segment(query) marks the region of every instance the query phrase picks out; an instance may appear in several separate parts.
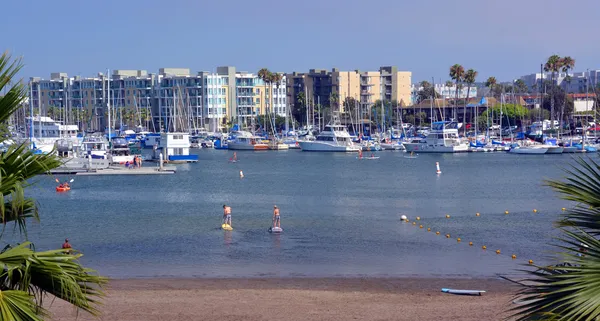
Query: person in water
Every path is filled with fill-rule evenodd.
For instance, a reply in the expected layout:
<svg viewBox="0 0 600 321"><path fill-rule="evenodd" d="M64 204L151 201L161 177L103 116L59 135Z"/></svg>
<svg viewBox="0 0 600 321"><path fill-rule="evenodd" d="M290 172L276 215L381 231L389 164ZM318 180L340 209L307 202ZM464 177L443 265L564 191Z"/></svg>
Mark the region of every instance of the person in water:
<svg viewBox="0 0 600 321"><path fill-rule="evenodd" d="M278 205L274 205L273 216L273 227L279 227L280 229L280 212L278 207L276 206Z"/></svg>
<svg viewBox="0 0 600 321"><path fill-rule="evenodd" d="M237 154L235 151L233 154L233 158L231 158L235 161L237 161Z"/></svg>
<svg viewBox="0 0 600 321"><path fill-rule="evenodd" d="M225 205L223 205L223 224L228 224L230 227L232 223L231 214L231 209L229 206Z"/></svg>
<svg viewBox="0 0 600 321"><path fill-rule="evenodd" d="M71 251L72 246L71 245L69 242L69 241L68 237L63 244L62 247L62 248L66 254L69 254Z"/></svg>
<svg viewBox="0 0 600 321"><path fill-rule="evenodd" d="M360 149L359 152L359 158L362 159L363 157L362 149Z"/></svg>
<svg viewBox="0 0 600 321"><path fill-rule="evenodd" d="M66 188L70 188L70 186L68 182L65 182L61 185Z"/></svg>

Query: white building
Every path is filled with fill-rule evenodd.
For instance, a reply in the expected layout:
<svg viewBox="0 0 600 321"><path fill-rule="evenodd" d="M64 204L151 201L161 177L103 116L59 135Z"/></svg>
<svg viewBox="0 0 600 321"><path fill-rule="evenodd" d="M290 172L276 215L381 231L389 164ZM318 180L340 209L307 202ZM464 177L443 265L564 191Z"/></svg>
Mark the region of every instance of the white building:
<svg viewBox="0 0 600 321"><path fill-rule="evenodd" d="M456 86L447 86L444 84L435 84L435 91L443 98L450 99L454 99L456 96ZM477 97L477 93L478 93L477 89L474 85L470 87L470 91L467 85L463 84L463 88L458 91L458 98L463 99L467 98L467 93L469 97ZM417 92L423 89L421 86L413 84L411 89L414 94L413 96L416 96Z"/></svg>
<svg viewBox="0 0 600 321"><path fill-rule="evenodd" d="M585 72L573 72L569 74L570 80L567 81L567 73L563 72L554 73L555 82L560 86L566 89L567 92L572 93L586 93L586 81L589 81L588 85L590 89L596 87L600 80L600 70L590 70ZM536 91L541 79L546 80L550 80L552 77L552 73L545 72L543 73L538 73L526 75L519 78L533 91Z"/></svg>

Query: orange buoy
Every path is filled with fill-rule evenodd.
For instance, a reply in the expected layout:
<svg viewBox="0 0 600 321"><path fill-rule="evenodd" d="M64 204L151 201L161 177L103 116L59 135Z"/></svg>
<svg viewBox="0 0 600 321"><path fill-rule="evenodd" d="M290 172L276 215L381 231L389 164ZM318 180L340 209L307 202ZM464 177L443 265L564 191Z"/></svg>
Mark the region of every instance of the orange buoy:
<svg viewBox="0 0 600 321"><path fill-rule="evenodd" d="M416 218L417 221L421 219L420 218L418 215Z"/></svg>
<svg viewBox="0 0 600 321"><path fill-rule="evenodd" d="M446 238L450 238L450 234L446 234Z"/></svg>
<svg viewBox="0 0 600 321"><path fill-rule="evenodd" d="M427 228L427 231L430 232L431 230L431 228Z"/></svg>
<svg viewBox="0 0 600 321"><path fill-rule="evenodd" d="M473 246L473 242L469 242L469 246Z"/></svg>
<svg viewBox="0 0 600 321"><path fill-rule="evenodd" d="M448 214L444 217L449 218L450 218L450 214L449 216Z"/></svg>
<svg viewBox="0 0 600 321"><path fill-rule="evenodd" d="M438 231L437 230L436 235L440 235L440 232Z"/></svg>
<svg viewBox="0 0 600 321"><path fill-rule="evenodd" d="M480 215L480 213L476 213L476 216L479 217Z"/></svg>
<svg viewBox="0 0 600 321"><path fill-rule="evenodd" d="M418 227L422 229L423 227L423 225L421 225Z"/></svg>
<svg viewBox="0 0 600 321"><path fill-rule="evenodd" d="M496 254L501 254L501 252L498 248L498 250L496 250Z"/></svg>
<svg viewBox="0 0 600 321"><path fill-rule="evenodd" d="M530 259L528 262L530 265L534 263L533 260Z"/></svg>
<svg viewBox="0 0 600 321"><path fill-rule="evenodd" d="M511 257L513 260L517 258L517 257L514 253Z"/></svg>
<svg viewBox="0 0 600 321"><path fill-rule="evenodd" d="M412 225L416 225L416 222L412 222Z"/></svg>
<svg viewBox="0 0 600 321"><path fill-rule="evenodd" d="M482 247L483 250L486 250L487 248L484 244Z"/></svg>
<svg viewBox="0 0 600 321"><path fill-rule="evenodd" d="M457 242L461 242L461 238L457 238Z"/></svg>

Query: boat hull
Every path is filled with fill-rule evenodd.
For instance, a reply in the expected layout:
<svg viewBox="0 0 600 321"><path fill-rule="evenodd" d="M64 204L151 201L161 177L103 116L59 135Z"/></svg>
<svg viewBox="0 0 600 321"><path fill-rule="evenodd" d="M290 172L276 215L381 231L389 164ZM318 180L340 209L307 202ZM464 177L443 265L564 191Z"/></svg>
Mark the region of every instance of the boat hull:
<svg viewBox="0 0 600 321"><path fill-rule="evenodd" d="M510 150L509 153L516 154L546 154L546 153L548 150L548 148L526 148L518 147Z"/></svg>
<svg viewBox="0 0 600 321"><path fill-rule="evenodd" d="M234 142L229 142L228 145L228 149L233 150L268 150L270 147L266 144L259 143L254 145L250 144L242 144Z"/></svg>
<svg viewBox="0 0 600 321"><path fill-rule="evenodd" d="M431 153L450 153L469 152L469 145L466 144L454 146L445 146L441 145L431 146L425 143L403 143L404 146L407 152Z"/></svg>
<svg viewBox="0 0 600 321"><path fill-rule="evenodd" d="M351 146L329 144L313 141L306 141L302 142L298 142L302 151L317 152L358 152L361 148L360 146L350 145Z"/></svg>
<svg viewBox="0 0 600 321"><path fill-rule="evenodd" d="M546 153L547 154L562 154L564 152L564 148L562 147L557 146L555 147L549 147Z"/></svg>

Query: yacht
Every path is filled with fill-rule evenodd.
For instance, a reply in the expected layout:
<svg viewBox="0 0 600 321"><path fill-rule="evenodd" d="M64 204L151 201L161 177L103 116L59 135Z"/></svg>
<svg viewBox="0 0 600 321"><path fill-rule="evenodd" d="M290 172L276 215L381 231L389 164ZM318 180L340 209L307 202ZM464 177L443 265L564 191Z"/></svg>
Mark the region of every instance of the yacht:
<svg viewBox="0 0 600 321"><path fill-rule="evenodd" d="M325 152L358 152L362 148L360 145L353 143L352 138L345 127L339 122L339 118L334 116L334 120L324 127L326 128L318 134L315 140L304 140L298 142L302 151Z"/></svg>
<svg viewBox="0 0 600 321"><path fill-rule="evenodd" d="M81 148L80 149L82 154L81 156L85 158L100 159L107 159L107 150L108 142L104 137L100 136L86 136L83 140L81 144Z"/></svg>
<svg viewBox="0 0 600 321"><path fill-rule="evenodd" d="M458 137L458 130L459 126L457 122L440 121L432 123L432 126L426 138L417 138L403 144L407 152L432 153L444 153L467 152L469 149L469 143Z"/></svg>
<svg viewBox="0 0 600 321"><path fill-rule="evenodd" d="M253 135L249 132L245 131L238 131L231 134L235 137L228 141L228 149L235 150L269 150L269 145L262 142L263 137Z"/></svg>
<svg viewBox="0 0 600 321"><path fill-rule="evenodd" d="M111 140L111 146L109 159L112 164L124 164L128 162L133 164L134 155L132 155L129 146L129 144L125 138L121 137L116 137Z"/></svg>
<svg viewBox="0 0 600 321"><path fill-rule="evenodd" d="M31 140L36 149L40 150L44 154L50 153L55 147L55 142L60 139L69 140L75 146L79 146L79 141L77 137L78 129L78 125L65 125L58 121L56 121L49 117L41 116L36 116L32 117L26 117L26 122L28 127L27 132L32 135Z"/></svg>

